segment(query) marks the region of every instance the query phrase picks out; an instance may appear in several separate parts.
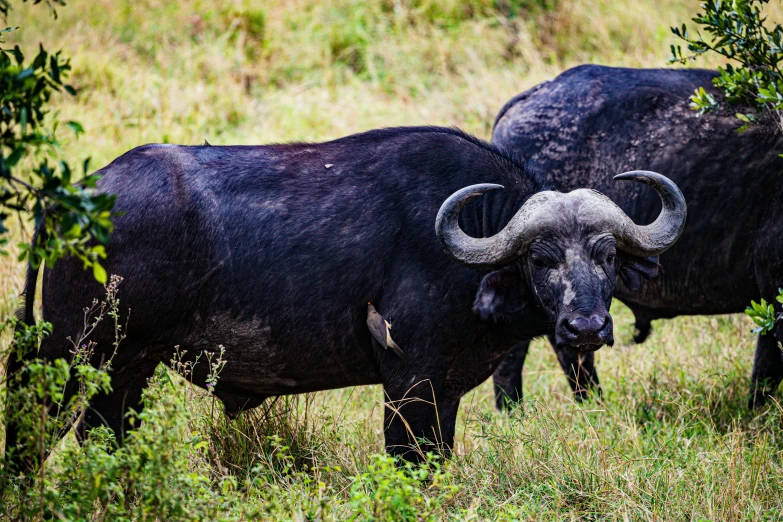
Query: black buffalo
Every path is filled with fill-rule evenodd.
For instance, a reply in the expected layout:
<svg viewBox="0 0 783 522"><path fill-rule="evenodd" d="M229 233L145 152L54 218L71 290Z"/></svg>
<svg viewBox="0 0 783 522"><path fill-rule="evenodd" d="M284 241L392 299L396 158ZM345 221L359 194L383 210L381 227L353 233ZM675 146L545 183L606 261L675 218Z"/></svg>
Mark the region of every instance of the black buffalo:
<svg viewBox="0 0 783 522"><path fill-rule="evenodd" d="M95 398L76 433L103 422L122 438L127 408L139 409L142 390L158 364L170 362L175 345L192 356L224 346L226 364L214 392L230 417L273 396L381 383L391 408L386 408L385 435L387 451L417 459L410 442L423 438L431 442L420 449L448 449L452 444L460 397L490 376L511 346L556 324L563 342L589 350L612 341L608 307L614 288L616 268L633 270L634 260L664 251L675 241L683 225L685 207L680 192L666 179L654 173L630 173L623 177L653 185L666 203L655 227L637 227L605 197L593 191L551 192L518 162L495 147L454 129L424 127L377 130L326 143L237 147L150 145L131 150L100 171L100 189L117 195L119 217L107 251L106 271L122 276L121 304L133 310L126 337L113 363L112 393ZM67 336L77 336L82 326L82 307L101 293L76 259L66 259L44 272L43 316L54 325L54 334L42 341L40 356L50 359L69 357ZM372 341L367 325L367 302L393 321L394 340L405 353L405 360ZM99 346L110 350L114 332L107 326L93 335ZM208 367L197 364L192 382L205 387ZM568 266L554 276L549 268L565 252ZM7 447L20 443L15 425L8 425ZM27 300L26 322L32 321L32 299ZM34 272L24 293L34 296ZM482 199L465 205L469 199L488 192ZM12 372L21 362L14 359L8 363Z"/></svg>
<svg viewBox="0 0 783 522"><path fill-rule="evenodd" d="M589 186L611 197L635 222L648 223L655 219L658 201L636 185L612 183L610 174L630 168L652 169L671 178L681 189L688 203L688 222L678 244L659 259L664 272L655 283L625 278L617 285L616 296L636 314L637 342L642 342L650 330L650 320L681 315L734 313L743 311L752 299L772 300L783 283L783 171L783 140L774 125L755 125L743 133L738 133L737 109L700 116L689 107L689 98L699 86L716 95L711 82L717 73L704 70L640 70L581 65L519 95L507 103L496 118L492 143L520 157L531 170L546 173L548 181L557 191ZM783 330L778 325L773 335L759 336L752 376L750 407L760 405L783 379L783 364L778 343L783 340ZM580 355L556 346L558 357L578 397L598 381L591 354ZM496 391L513 399L521 397L521 370L527 350L527 342L515 347L495 374Z"/></svg>

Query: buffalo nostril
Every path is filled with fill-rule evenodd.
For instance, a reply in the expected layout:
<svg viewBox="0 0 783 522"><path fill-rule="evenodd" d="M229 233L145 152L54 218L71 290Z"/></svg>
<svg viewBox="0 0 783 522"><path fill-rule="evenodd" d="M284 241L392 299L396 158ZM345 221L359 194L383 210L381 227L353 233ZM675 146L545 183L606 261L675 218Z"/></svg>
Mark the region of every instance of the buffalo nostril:
<svg viewBox="0 0 783 522"><path fill-rule="evenodd" d="M609 315L595 315L591 316L591 326L593 327L593 331L597 332L601 332L608 325L609 321Z"/></svg>
<svg viewBox="0 0 783 522"><path fill-rule="evenodd" d="M584 318L579 316L568 319L565 323L565 327L568 332L575 335L578 335L584 331L587 325L588 321Z"/></svg>

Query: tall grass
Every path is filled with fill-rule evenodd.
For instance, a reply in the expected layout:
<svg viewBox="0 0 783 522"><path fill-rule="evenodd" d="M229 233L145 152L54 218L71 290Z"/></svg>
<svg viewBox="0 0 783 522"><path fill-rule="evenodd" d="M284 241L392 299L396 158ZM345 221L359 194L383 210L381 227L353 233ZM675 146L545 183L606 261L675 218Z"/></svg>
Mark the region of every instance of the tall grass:
<svg viewBox="0 0 783 522"><path fill-rule="evenodd" d="M214 397L160 371L153 385L144 423L126 451L110 453L106 436L96 431L93 442L80 449L70 436L48 462L47 506L74 519L347 519L510 519L709 520L780 519L781 507L781 406L775 402L758 413L744 409L754 345L748 320L737 316L689 318L655 322L655 331L643 346L630 345L630 312L615 305L618 344L597 354L604 398L576 405L551 350L541 341L534 342L525 370L525 404L510 417L494 412L491 386L487 382L462 400L454 458L421 477L414 469L404 473L382 457L383 394L379 387L345 389L274 401L231 422ZM23 28L7 40L29 50L40 40L73 56L77 97L55 100L62 118L82 121L87 137L67 144L64 154L75 161L90 155L98 168L132 147L149 142L236 144L329 139L380 126L426 124L455 125L488 139L496 112L509 97L574 65L590 62L621 66L662 67L668 58L669 26L683 23L696 11L696 1L650 0L380 0L294 0L192 2L73 0L53 22L39 7L17 3L8 23ZM24 269L12 257L0 260L0 314L6 314L22 286ZM781 7L771 4L772 17L779 17Z"/></svg>

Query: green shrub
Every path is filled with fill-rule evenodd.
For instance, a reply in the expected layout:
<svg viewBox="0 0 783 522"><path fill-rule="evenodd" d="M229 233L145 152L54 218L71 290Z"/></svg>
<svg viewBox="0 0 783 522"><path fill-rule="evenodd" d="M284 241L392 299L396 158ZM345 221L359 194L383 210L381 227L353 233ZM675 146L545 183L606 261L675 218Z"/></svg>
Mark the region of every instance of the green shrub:
<svg viewBox="0 0 783 522"><path fill-rule="evenodd" d="M355 479L350 491L350 503L351 515L349 520L400 521L418 520L427 521L438 519L444 506L454 495L459 488L450 483L450 475L442 471L436 457L428 454L428 465L416 466L409 463L402 465L396 458L386 455L376 455L368 465L367 470Z"/></svg>

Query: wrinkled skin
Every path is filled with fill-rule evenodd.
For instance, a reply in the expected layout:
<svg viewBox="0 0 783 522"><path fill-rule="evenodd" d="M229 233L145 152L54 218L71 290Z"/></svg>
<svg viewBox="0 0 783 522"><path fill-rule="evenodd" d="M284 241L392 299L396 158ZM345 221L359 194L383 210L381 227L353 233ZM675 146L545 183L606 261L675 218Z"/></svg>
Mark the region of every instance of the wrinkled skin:
<svg viewBox="0 0 783 522"><path fill-rule="evenodd" d="M478 182L495 182L508 187L469 204L460 215L463 231L477 237L495 235L530 196L544 188L538 179L488 144L454 130L428 127L377 130L326 143L239 147L150 145L131 150L101 170L100 190L118 194L116 228L107 249L106 272L124 277L119 293L122 308L134 311L112 370L113 392L94 399L77 432L104 422L122 442L125 412L142 408L141 393L158 363L169 363L176 345L190 357L225 346L226 363L214 392L231 418L272 396L382 383L386 399L399 413L387 407L384 425L387 451L414 460L421 454L411 450L413 436L429 439L421 451L451 448L460 398L490 376L515 342L552 332L549 326L566 321L568 342L594 347L611 339L611 319L608 315L617 260L612 238L589 233L580 226L578 208L562 210L562 229L540 239L532 254L491 272L461 266L445 254L433 228L440 204L454 191ZM43 275L43 316L54 325L54 333L42 342L39 355L49 360L69 357L67 336L78 336L82 323L82 307L103 295L100 287L76 260L66 258ZM392 319L394 339L407 356L406 362L372 343L366 324L367 302ZM114 338L110 325L101 325L92 337L98 344L96 362L106 355ZM207 365L199 364L191 377L198 386L206 386ZM14 425L7 426L7 441L10 448L20 441ZM25 292L34 296L34 271ZM22 362L12 359L8 365L12 372Z"/></svg>
<svg viewBox="0 0 783 522"><path fill-rule="evenodd" d="M752 299L772 301L783 283L783 222L778 218L783 210L783 161L777 156L783 149L783 140L772 126L758 125L739 135L736 130L741 123L733 115L741 109L732 106L729 114L710 114L700 117L689 108L689 97L698 86L714 93L711 82L715 72L699 70L638 70L582 65L515 97L499 112L491 142L518 156L532 171L546 173L548 182L561 191L590 186L612 198L636 223L650 223L660 207L654 195L636 185L611 183L612 174L629 169L647 169L662 173L678 185L688 203L688 221L679 242L659 257L663 274L655 281L621 277L615 295L632 309L636 317L636 342L642 342L650 332L650 320L686 315L741 313ZM758 407L783 379L783 364L777 343L783 341L783 331L778 324L773 335L759 336L752 375L749 407ZM578 398L598 382L591 353L580 355L556 346L558 357ZM494 375L498 393L517 400L522 394L521 373L528 342L517 344ZM656 271L650 263L641 270Z"/></svg>

